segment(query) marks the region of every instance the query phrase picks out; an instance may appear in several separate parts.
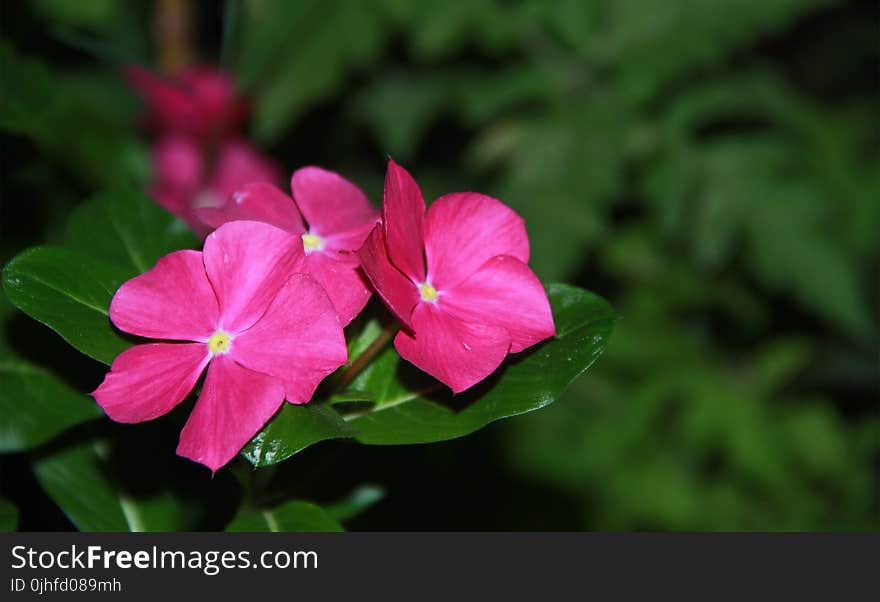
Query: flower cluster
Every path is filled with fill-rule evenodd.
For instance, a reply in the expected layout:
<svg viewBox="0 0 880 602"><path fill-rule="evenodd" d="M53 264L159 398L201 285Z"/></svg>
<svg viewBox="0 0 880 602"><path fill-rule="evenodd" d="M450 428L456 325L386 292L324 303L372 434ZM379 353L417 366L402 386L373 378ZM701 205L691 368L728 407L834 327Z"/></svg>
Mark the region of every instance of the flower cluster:
<svg viewBox="0 0 880 602"><path fill-rule="evenodd" d="M401 325L393 342L400 356L447 385L455 393L464 391L493 373L509 353L517 353L555 334L553 317L544 287L528 266L529 244L523 219L497 199L471 192L446 194L427 209L418 185L406 170L390 160L387 171L381 213L373 208L365 194L342 176L318 167L304 167L292 173L291 196L259 178L233 185L221 150L214 179L230 178L229 188L218 186L210 203L189 202L180 214L209 231L202 251L182 250L165 256L150 270L124 283L112 299L109 317L121 331L157 341L135 345L118 356L93 396L110 418L124 423L150 420L170 411L194 389L202 373L207 372L191 414L181 434L178 453L216 470L230 461L286 401L296 404L308 403L321 381L348 361L343 328L362 311L374 290ZM234 127L241 119L240 104L220 79L212 85L188 84L189 95L150 75L140 82L152 103L151 121L196 141ZM211 119L179 123L164 111L173 101L201 115L200 102ZM186 172L187 153L169 150L169 171Z"/></svg>
<svg viewBox="0 0 880 602"><path fill-rule="evenodd" d="M240 187L251 182L275 183L281 181L281 171L273 161L239 135L247 114L247 103L236 93L234 81L226 72L207 67L192 67L184 71L175 79L166 79L136 66L124 69L125 80L146 100L147 111L143 120L156 136L152 152L153 182L148 193L160 204L172 213L180 217L201 237L212 230L197 217L196 209L217 206Z"/></svg>

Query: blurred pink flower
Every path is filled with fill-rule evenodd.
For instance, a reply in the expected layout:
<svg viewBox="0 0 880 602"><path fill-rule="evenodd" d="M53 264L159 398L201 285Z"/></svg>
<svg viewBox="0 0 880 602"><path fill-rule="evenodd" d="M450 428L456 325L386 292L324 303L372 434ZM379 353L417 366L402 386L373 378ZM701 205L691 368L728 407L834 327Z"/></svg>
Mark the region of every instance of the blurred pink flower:
<svg viewBox="0 0 880 602"><path fill-rule="evenodd" d="M359 253L364 270L379 295L405 327L396 335L395 346L402 357L460 393L490 375L509 353L515 353L556 334L548 296L539 280L528 266L529 244L523 219L497 199L473 192L453 193L438 198L425 214L425 204L419 187L407 171L390 160L385 183L381 223L374 228Z"/></svg>
<svg viewBox="0 0 880 602"><path fill-rule="evenodd" d="M167 136L157 141L153 150L154 179L149 191L150 196L168 210L186 221L198 235L205 236L212 228L201 221L197 216L197 208L222 206L231 194L246 184L253 182L275 183L281 180L281 171L273 161L243 139L230 139L220 144L212 161L199 143L192 138L181 136Z"/></svg>
<svg viewBox="0 0 880 602"><path fill-rule="evenodd" d="M373 292L360 271L360 262L356 253L377 221L379 214L359 188L338 174L318 167L311 166L298 169L291 178L292 199L273 185L250 183L226 198L225 203L219 206L201 206L196 209L196 216L208 225L215 227L232 220L253 220L265 222L281 228L295 236L301 248L305 251L302 264L297 269L314 277L326 290L338 312L341 323L345 326L363 309Z"/></svg>
<svg viewBox="0 0 880 602"><path fill-rule="evenodd" d="M259 222L240 221L222 226L209 236L202 251L184 250L171 253L160 259L154 268L124 283L115 294L110 307L110 319L122 331L163 341L136 345L117 356L103 382L92 395L111 419L129 424L152 419L168 412L188 395L207 366L207 374L200 394L180 437L177 453L216 470L232 459L281 406L285 398L295 404L307 403L321 380L347 361L346 340L331 302L319 284L307 274L294 273L303 252L297 240L278 228Z"/></svg>
<svg viewBox="0 0 880 602"><path fill-rule="evenodd" d="M124 78L144 99L147 105L145 120L148 126L161 135L176 134L218 140L237 133L246 119L248 108L246 101L236 92L235 83L231 75L219 69L203 66L192 66L173 79L167 78L137 66L128 66L123 69Z"/></svg>

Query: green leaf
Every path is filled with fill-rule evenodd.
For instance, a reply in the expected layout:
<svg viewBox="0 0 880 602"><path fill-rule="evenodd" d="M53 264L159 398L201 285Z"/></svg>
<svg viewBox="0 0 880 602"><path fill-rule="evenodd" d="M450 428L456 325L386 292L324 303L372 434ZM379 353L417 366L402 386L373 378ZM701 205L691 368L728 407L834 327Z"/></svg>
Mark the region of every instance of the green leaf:
<svg viewBox="0 0 880 602"><path fill-rule="evenodd" d="M16 310L4 295L0 295L0 368L0 415L7 417L0 425L0 453L26 450L41 444L68 428L82 422L103 415L94 402L58 379L53 374L19 356L14 346L9 344L10 334L7 330L7 320Z"/></svg>
<svg viewBox="0 0 880 602"><path fill-rule="evenodd" d="M117 354L130 346L130 342L112 326L108 314L109 305L115 291L130 275L130 271L65 248L44 246L28 249L14 258L3 271L3 287L8 299L21 310L54 330L73 346L88 356L109 365Z"/></svg>
<svg viewBox="0 0 880 602"><path fill-rule="evenodd" d="M87 2L81 2L73 3L62 0L37 0L34 6L48 19L80 27L99 26L107 24L115 15L116 9L120 8L120 4L114 0L91 0Z"/></svg>
<svg viewBox="0 0 880 602"><path fill-rule="evenodd" d="M340 532L344 530L340 524L329 514L325 510L314 504L302 501L289 501L275 508L262 510L248 509L242 509L225 530L232 532Z"/></svg>
<svg viewBox="0 0 880 602"><path fill-rule="evenodd" d="M17 507L4 498L0 498L0 532L7 532L16 531L18 524L18 517L19 513Z"/></svg>
<svg viewBox="0 0 880 602"><path fill-rule="evenodd" d="M539 409L552 403L572 381L592 364L604 350L616 319L615 313L603 299L589 292L568 285L554 284L547 287L558 332L555 338L521 354L512 356L494 375L470 390L455 396L437 383L425 380L417 369L404 362L391 349L377 362L376 373L365 372L352 384L356 389L371 391L374 385L383 389L375 407L370 411L349 417L349 424L357 429L359 442L370 444L406 444L435 442L469 434L494 421Z"/></svg>
<svg viewBox="0 0 880 602"><path fill-rule="evenodd" d="M367 485L356 488L347 498L326 507L326 510L332 517L341 522L348 520L357 516L372 507L384 497L385 493L382 488L370 485Z"/></svg>
<svg viewBox="0 0 880 602"><path fill-rule="evenodd" d="M196 247L199 243L185 225L142 193L132 190L121 190L102 194L80 206L71 214L67 224L66 243L76 250L131 269L132 276L149 270L161 256L176 250Z"/></svg>
<svg viewBox="0 0 880 602"><path fill-rule="evenodd" d="M104 441L88 441L67 447L36 461L34 465L35 474L44 490L80 531L168 531L180 528L175 519L175 500L163 491L149 498L136 498L123 491L117 484L107 461L111 455Z"/></svg>
<svg viewBox="0 0 880 602"><path fill-rule="evenodd" d="M720 62L730 53L771 32L781 29L811 8L828 3L828 0L777 0L771 3L752 0L730 0L724 4L724 19L719 19L716 7L709 3L688 1L667 3L664 11L646 10L641 0L619 0L607 4L598 21L607 25L591 35L581 35L588 54L602 58L616 67L616 84L619 90L640 100L647 100L667 83L687 72Z"/></svg>
<svg viewBox="0 0 880 602"><path fill-rule="evenodd" d="M96 183L107 185L143 178L143 166L147 151L146 146L129 126L131 116L115 110L106 110L104 105L119 106L132 96L124 87L115 69L97 70L93 67L85 78L68 71L53 71L40 59L21 55L5 41L0 40L0 115L0 129L29 138L41 151L41 160L45 163L56 161L92 189ZM88 123L88 135L83 135L83 125ZM97 90L102 96L94 98Z"/></svg>
<svg viewBox="0 0 880 602"><path fill-rule="evenodd" d="M6 417L0 427L0 452L14 452L32 448L47 441L68 428L87 420L104 415L93 401L57 379L44 369L19 360L0 361L0 415Z"/></svg>
<svg viewBox="0 0 880 602"><path fill-rule="evenodd" d="M605 230L605 212L625 184L622 176L628 151L626 138L621 135L637 117L625 100L614 94L604 93L545 114L503 121L483 133L473 147L471 161L484 168L497 167L501 169L498 185L485 191L507 203L523 217L528 225L531 249L530 265L542 280L566 279L578 269L583 260L584 247L600 238ZM542 161L535 161L534 156L542 156Z"/></svg>
<svg viewBox="0 0 880 602"><path fill-rule="evenodd" d="M350 385L355 393L343 392L343 398L369 400L374 403L371 409L342 417L328 404L313 403L305 406L286 406L245 449L245 456L258 467L281 461L315 442L336 437L354 437L360 442L370 444L402 444L435 442L466 435L494 421L538 409L552 403L570 382L590 366L604 350L616 318L610 306L598 296L578 288L560 284L547 286L558 334L555 338L508 359L497 372L471 390L454 397L438 382L402 360L393 349L388 349L377 357ZM333 402L344 401L331 396Z"/></svg>
<svg viewBox="0 0 880 602"><path fill-rule="evenodd" d="M337 438L348 438L354 436L355 432L338 414L328 407L317 404L297 405L286 403L271 422L241 451L251 463L258 467L274 464L283 460L313 444L325 440Z"/></svg>
<svg viewBox="0 0 880 602"><path fill-rule="evenodd" d="M236 70L240 82L251 91L254 98L254 133L263 143L278 139L284 131L311 103L333 92L352 68L366 63L375 56L388 29L382 27L382 12L358 0L342 0L331 7L319 0L304 0L297 2L271 0L266 2L245 4Z"/></svg>

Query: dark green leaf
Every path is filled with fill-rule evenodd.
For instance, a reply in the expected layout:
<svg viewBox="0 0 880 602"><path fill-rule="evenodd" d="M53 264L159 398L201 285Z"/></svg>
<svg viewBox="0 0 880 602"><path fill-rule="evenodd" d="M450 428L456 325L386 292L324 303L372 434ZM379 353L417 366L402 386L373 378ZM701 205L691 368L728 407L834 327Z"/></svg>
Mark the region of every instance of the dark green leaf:
<svg viewBox="0 0 880 602"><path fill-rule="evenodd" d="M146 147L129 126L131 116L103 109L109 98L130 99L115 70L107 70L102 77L97 77L94 68L87 77L74 76L69 72L55 72L39 59L23 56L8 44L0 40L0 114L0 129L28 137L42 151L44 163L54 159L91 188L98 182L106 185L143 178ZM84 135L83 124L88 124L88 132ZM120 106L121 102L114 100L111 105ZM96 99L96 92L102 94Z"/></svg>
<svg viewBox="0 0 880 602"><path fill-rule="evenodd" d="M161 492L152 497L133 497L119 488L106 461L110 453L103 441L95 440L69 446L35 462L35 473L44 490L63 511L75 526L82 531L168 531L180 528L175 519L175 500L167 493Z"/></svg>
<svg viewBox="0 0 880 602"><path fill-rule="evenodd" d="M104 415L93 400L81 394L57 379L47 371L23 361L16 360L0 361L0 414L5 417L0 429L0 452L20 451L40 445L71 426Z"/></svg>
<svg viewBox="0 0 880 602"><path fill-rule="evenodd" d="M249 461L258 467L274 464L287 458L312 444L328 439L353 437L356 432L330 408L316 404L296 405L286 403L272 421L246 446L242 452Z"/></svg>
<svg viewBox="0 0 880 602"><path fill-rule="evenodd" d="M225 529L231 532L338 532L343 531L342 526L329 514L325 510L314 504L302 501L291 501L271 509L260 510L248 509L243 509Z"/></svg>
<svg viewBox="0 0 880 602"><path fill-rule="evenodd" d="M404 361L390 348L383 352L351 384L352 395L347 391L342 394L350 400L370 400L375 404L367 411L345 415L346 424L330 405L287 406L245 449L245 456L258 467L279 462L307 446L324 439L354 436L364 444L398 444L434 442L466 435L493 421L538 409L552 403L571 381L590 366L603 351L616 319L614 312L605 301L589 292L568 285L555 284L547 287L559 335L533 349L510 358L496 373L469 391L454 397L437 382ZM330 397L334 403L346 400Z"/></svg>
<svg viewBox="0 0 880 602"><path fill-rule="evenodd" d="M18 524L18 508L4 498L0 498L0 532L5 532L16 531Z"/></svg>
<svg viewBox="0 0 880 602"><path fill-rule="evenodd" d="M19 451L39 445L53 437L67 428L86 420L100 416L101 412L93 401L59 380L52 373L19 356L14 346L10 344L7 319L17 311L4 295L0 295L0 358L0 404L0 414L7 417L0 426L0 452Z"/></svg>
<svg viewBox="0 0 880 602"><path fill-rule="evenodd" d="M378 487L369 485L365 485L357 488L345 499L330 505L326 507L327 513L337 520L343 522L357 516L376 504L383 498L385 494L384 490Z"/></svg>
<svg viewBox="0 0 880 602"><path fill-rule="evenodd" d="M174 250L197 247L198 242L185 225L142 193L132 190L121 190L103 194L78 207L72 214L67 224L66 241L68 245L83 253L88 254L130 269L132 275L139 274L153 267L157 259Z"/></svg>
<svg viewBox="0 0 880 602"><path fill-rule="evenodd" d="M353 384L354 388L375 392L372 387L383 389L373 410L349 418L349 424L357 428L359 441L370 444L405 444L434 442L466 435L494 421L545 407L554 401L570 382L590 366L604 350L617 317L606 302L592 293L567 285L555 284L547 287L557 327L557 337L517 356L512 356L496 373L472 389L454 397L437 383L423 378L416 369L402 361L393 350L388 350L376 365L375 371L363 373Z"/></svg>
<svg viewBox="0 0 880 602"><path fill-rule="evenodd" d="M580 35L590 54L602 57L617 66L617 85L620 90L641 100L649 98L665 83L686 72L718 62L731 52L795 19L807 9L827 2L827 0L778 0L771 2L758 2L754 0L732 0L724 4L724 19L718 18L718 13L712 3L694 2L669 2L663 11L645 10L641 0L619 0L608 4L600 19L607 26L591 35Z"/></svg>
<svg viewBox="0 0 880 602"><path fill-rule="evenodd" d="M254 92L254 134L263 141L275 140L311 103L332 91L354 66L367 62L378 50L384 34L380 19L381 11L356 0L342 0L331 7L318 0L291 2L275 0L269 2L245 4L246 17L243 21L236 70L241 82Z"/></svg>
<svg viewBox="0 0 880 602"><path fill-rule="evenodd" d="M109 304L116 290L130 275L130 271L65 248L45 246L28 249L13 259L3 271L3 287L8 299L21 310L54 330L73 346L87 355L109 365L115 356L131 344L112 325L108 316Z"/></svg>

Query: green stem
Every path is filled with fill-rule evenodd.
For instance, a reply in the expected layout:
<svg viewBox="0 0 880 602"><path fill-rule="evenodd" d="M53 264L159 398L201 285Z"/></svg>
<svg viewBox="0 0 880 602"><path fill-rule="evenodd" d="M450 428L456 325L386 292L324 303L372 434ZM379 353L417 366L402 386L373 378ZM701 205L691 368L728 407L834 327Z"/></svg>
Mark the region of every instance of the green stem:
<svg viewBox="0 0 880 602"><path fill-rule="evenodd" d="M337 391L342 391L368 366L378 353L380 353L392 339L399 329L399 325L396 320L389 323L379 334L374 340L340 376L336 388Z"/></svg>

